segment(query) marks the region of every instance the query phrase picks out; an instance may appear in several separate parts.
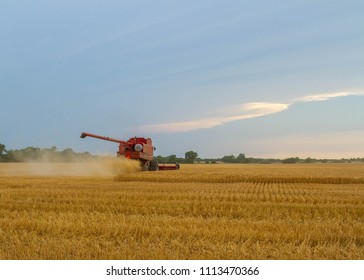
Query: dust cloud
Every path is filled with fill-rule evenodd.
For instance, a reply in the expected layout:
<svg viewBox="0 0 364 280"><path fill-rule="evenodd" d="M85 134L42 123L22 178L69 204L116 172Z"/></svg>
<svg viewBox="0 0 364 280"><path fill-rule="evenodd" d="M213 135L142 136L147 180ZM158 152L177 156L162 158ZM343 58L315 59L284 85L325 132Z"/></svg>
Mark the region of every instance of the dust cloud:
<svg viewBox="0 0 364 280"><path fill-rule="evenodd" d="M89 161L77 162L64 162L60 163L46 162L36 162L14 163L4 163L0 164L0 176L115 176L120 174L135 173L141 171L141 167L139 161L110 157L101 157L103 158L94 159Z"/></svg>

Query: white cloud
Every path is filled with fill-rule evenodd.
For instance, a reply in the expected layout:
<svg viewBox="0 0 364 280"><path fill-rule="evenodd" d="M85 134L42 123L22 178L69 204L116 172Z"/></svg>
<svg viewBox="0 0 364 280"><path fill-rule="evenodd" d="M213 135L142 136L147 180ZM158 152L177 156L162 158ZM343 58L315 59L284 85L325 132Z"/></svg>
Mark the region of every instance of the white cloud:
<svg viewBox="0 0 364 280"><path fill-rule="evenodd" d="M162 132L167 133L184 132L207 128L211 128L225 124L229 122L246 119L254 118L275 113L280 112L287 109L290 104L272 103L245 103L237 106L238 112L233 115L221 117L206 118L188 121L168 123L156 124L141 126L140 129L145 132ZM228 108L232 111L234 111L237 109Z"/></svg>
<svg viewBox="0 0 364 280"><path fill-rule="evenodd" d="M329 93L305 96L295 99L290 103L274 103L264 102L246 103L224 108L218 110L222 116L207 118L203 118L195 120L146 125L139 127L140 131L147 133L151 132L156 133L171 133L195 131L195 130L211 128L235 121L254 118L281 112L288 109L290 105L303 102L311 102L326 101L333 98L349 96L364 96L364 93L356 92L337 92L335 93Z"/></svg>
<svg viewBox="0 0 364 280"><path fill-rule="evenodd" d="M294 103L303 102L311 102L326 101L333 98L349 96L363 96L364 94L364 93L346 92L339 92L335 93L330 93L314 95L307 96L299 98L294 100Z"/></svg>

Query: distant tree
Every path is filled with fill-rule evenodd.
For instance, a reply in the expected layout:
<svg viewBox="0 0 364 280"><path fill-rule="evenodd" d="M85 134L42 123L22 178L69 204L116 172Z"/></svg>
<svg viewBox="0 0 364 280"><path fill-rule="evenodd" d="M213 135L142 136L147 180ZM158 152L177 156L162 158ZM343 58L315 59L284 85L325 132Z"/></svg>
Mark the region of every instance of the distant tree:
<svg viewBox="0 0 364 280"><path fill-rule="evenodd" d="M5 145L4 145L0 143L0 162L8 160L7 159L7 155L5 154L6 152Z"/></svg>
<svg viewBox="0 0 364 280"><path fill-rule="evenodd" d="M10 151L11 153L11 158L15 159L15 161L20 161L18 162L27 161L37 161L41 156L41 149L36 147L26 147L26 148L19 150Z"/></svg>
<svg viewBox="0 0 364 280"><path fill-rule="evenodd" d="M64 150L60 153L61 155L62 161L73 161L77 159L77 154L70 148L68 148Z"/></svg>
<svg viewBox="0 0 364 280"><path fill-rule="evenodd" d="M236 159L234 155L231 155L227 156L227 155L221 158L222 163L223 162L226 163L232 163L236 162Z"/></svg>
<svg viewBox="0 0 364 280"><path fill-rule="evenodd" d="M157 162L162 163L168 163L177 162L181 163L185 161L184 158L179 158L175 155L164 156L158 155L159 156L154 156L154 158Z"/></svg>
<svg viewBox="0 0 364 280"><path fill-rule="evenodd" d="M2 154L6 152L5 145L4 145L0 143L0 156L4 155Z"/></svg>
<svg viewBox="0 0 364 280"><path fill-rule="evenodd" d="M287 164L291 164L299 162L299 158L297 157L289 157L291 158L287 158L282 161L282 163Z"/></svg>
<svg viewBox="0 0 364 280"><path fill-rule="evenodd" d="M40 157L42 161L46 161L53 162L59 161L59 153L57 151L57 147L55 146L50 147L52 148L44 148L40 150L41 157Z"/></svg>
<svg viewBox="0 0 364 280"><path fill-rule="evenodd" d="M240 153L236 159L237 164L238 163L242 163L246 162L246 159L245 154L241 153Z"/></svg>
<svg viewBox="0 0 364 280"><path fill-rule="evenodd" d="M177 160L177 156L175 155L171 155L167 157L167 161L170 162L176 162Z"/></svg>
<svg viewBox="0 0 364 280"><path fill-rule="evenodd" d="M197 159L198 155L196 152L192 151L189 151L185 153L185 159L187 163L192 163Z"/></svg>
<svg viewBox="0 0 364 280"><path fill-rule="evenodd" d="M307 157L304 161L304 163L311 163L315 161L311 158L311 157Z"/></svg>

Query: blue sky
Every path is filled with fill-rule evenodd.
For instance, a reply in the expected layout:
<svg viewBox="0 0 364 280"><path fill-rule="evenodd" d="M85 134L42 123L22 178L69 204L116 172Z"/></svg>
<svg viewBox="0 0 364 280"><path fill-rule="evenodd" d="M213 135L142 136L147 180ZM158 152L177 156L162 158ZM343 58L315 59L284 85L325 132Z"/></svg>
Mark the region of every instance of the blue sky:
<svg viewBox="0 0 364 280"><path fill-rule="evenodd" d="M204 1L13 1L5 0L0 2L0 81L1 111L0 141L9 149L23 148L27 146L68 148L95 153L115 153L117 148L115 144L95 139L80 139L78 135L83 131L125 139L137 135L152 138L159 154L183 156L186 151L194 150L202 157L219 157L225 155L244 153L248 156L261 157L364 157L364 49L364 1L246 1L216 0Z"/></svg>

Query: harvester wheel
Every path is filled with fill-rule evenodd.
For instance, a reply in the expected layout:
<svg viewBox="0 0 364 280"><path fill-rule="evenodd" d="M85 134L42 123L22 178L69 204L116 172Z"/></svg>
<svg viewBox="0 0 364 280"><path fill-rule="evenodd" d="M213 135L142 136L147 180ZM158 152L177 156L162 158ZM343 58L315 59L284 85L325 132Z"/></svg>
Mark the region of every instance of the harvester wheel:
<svg viewBox="0 0 364 280"><path fill-rule="evenodd" d="M150 169L150 161L141 161L142 172L143 171L149 171Z"/></svg>
<svg viewBox="0 0 364 280"><path fill-rule="evenodd" d="M158 162L154 160L150 161L150 163L149 170L152 171L158 171L159 169Z"/></svg>

